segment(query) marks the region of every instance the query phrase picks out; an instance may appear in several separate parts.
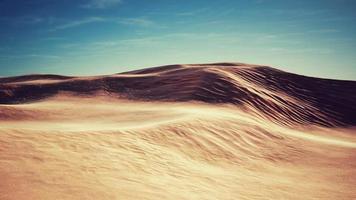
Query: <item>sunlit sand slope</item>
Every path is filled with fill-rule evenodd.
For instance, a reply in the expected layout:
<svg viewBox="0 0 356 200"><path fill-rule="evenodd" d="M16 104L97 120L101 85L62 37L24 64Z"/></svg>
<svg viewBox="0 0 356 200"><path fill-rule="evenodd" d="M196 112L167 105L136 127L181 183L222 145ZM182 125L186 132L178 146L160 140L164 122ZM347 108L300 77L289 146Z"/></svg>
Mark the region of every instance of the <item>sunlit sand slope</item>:
<svg viewBox="0 0 356 200"><path fill-rule="evenodd" d="M270 68L241 64L222 63L211 65L178 65L153 68L108 76L92 77L69 77L50 75L33 75L0 79L0 167L0 199L204 199L356 199L356 158L355 99L355 82L318 79L291 74Z"/></svg>

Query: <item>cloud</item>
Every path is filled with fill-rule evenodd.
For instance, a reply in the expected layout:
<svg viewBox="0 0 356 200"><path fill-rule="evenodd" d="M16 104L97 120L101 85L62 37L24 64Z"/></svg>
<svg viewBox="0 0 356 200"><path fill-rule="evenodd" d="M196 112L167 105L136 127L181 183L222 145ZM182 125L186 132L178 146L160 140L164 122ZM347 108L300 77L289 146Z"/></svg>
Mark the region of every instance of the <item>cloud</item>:
<svg viewBox="0 0 356 200"><path fill-rule="evenodd" d="M71 21L67 23L59 25L51 29L50 31L53 31L62 30L79 26L86 24L97 22L103 22L108 21L108 19L100 17L88 17L83 19Z"/></svg>
<svg viewBox="0 0 356 200"><path fill-rule="evenodd" d="M130 25L146 27L155 25L156 24L152 21L148 19L144 18L120 18L122 19L118 19L118 23L126 25Z"/></svg>
<svg viewBox="0 0 356 200"><path fill-rule="evenodd" d="M337 29L320 29L318 30L310 30L309 33L337 33L341 31Z"/></svg>
<svg viewBox="0 0 356 200"><path fill-rule="evenodd" d="M293 48L293 49L281 47L273 47L266 50L277 53L294 54L310 54L308 53L315 54L330 54L334 52L333 49L325 48Z"/></svg>
<svg viewBox="0 0 356 200"><path fill-rule="evenodd" d="M103 9L112 7L117 5L121 3L123 1L121 0L90 0L88 3L82 6L83 8L94 9Z"/></svg>
<svg viewBox="0 0 356 200"><path fill-rule="evenodd" d="M143 47L143 46L147 47L151 47L152 45L163 44L168 44L172 41L178 40L191 41L199 41L197 40L204 41L213 40L220 43L227 44L234 44L239 40L235 36L223 34L215 33L200 34L189 32L181 32L179 33L170 33L157 36L148 35L139 37L135 37L123 39L113 40L96 41L89 43L84 44L78 43L65 43L59 44L58 48L65 48L75 49L79 52L92 52L101 53L109 51L115 52L119 50L123 50L129 47L138 46Z"/></svg>
<svg viewBox="0 0 356 200"><path fill-rule="evenodd" d="M59 59L62 57L55 55L39 54L22 54L20 55L2 55L1 54L0 59L27 59L31 58L44 59Z"/></svg>
<svg viewBox="0 0 356 200"><path fill-rule="evenodd" d="M23 18L19 19L19 22L25 24L37 24L45 21L45 19L40 17L31 16L27 16L25 17L21 17Z"/></svg>
<svg viewBox="0 0 356 200"><path fill-rule="evenodd" d="M45 37L47 38L43 38L40 40L47 41L63 41L67 40L63 37Z"/></svg>
<svg viewBox="0 0 356 200"><path fill-rule="evenodd" d="M89 17L85 18L69 21L66 23L58 25L49 30L50 31L55 31L67 29L76 27L87 24L101 22L117 23L123 25L127 25L141 27L145 27L158 26L155 22L149 19L143 17L133 18L115 18L95 17Z"/></svg>
<svg viewBox="0 0 356 200"><path fill-rule="evenodd" d="M9 24L24 25L30 25L39 24L47 21L46 20L46 19L41 17L33 16L20 16L18 17L13 18L7 17L0 17L0 22L4 22Z"/></svg>
<svg viewBox="0 0 356 200"><path fill-rule="evenodd" d="M120 49L126 46L150 46L154 44L170 43L170 41L177 41L175 40L184 41L214 41L218 43L225 44L236 44L240 40L234 35L215 33L211 33L201 34L190 32L181 32L179 33L170 33L157 36L150 36L134 37L125 39L115 40L98 41L91 43L87 44L84 48L82 45L83 49L97 50L112 49L118 48Z"/></svg>
<svg viewBox="0 0 356 200"><path fill-rule="evenodd" d="M208 12L209 10L210 9L205 7L203 8L202 8L194 10L187 11L181 12L176 13L177 16L194 16L199 15L205 12Z"/></svg>

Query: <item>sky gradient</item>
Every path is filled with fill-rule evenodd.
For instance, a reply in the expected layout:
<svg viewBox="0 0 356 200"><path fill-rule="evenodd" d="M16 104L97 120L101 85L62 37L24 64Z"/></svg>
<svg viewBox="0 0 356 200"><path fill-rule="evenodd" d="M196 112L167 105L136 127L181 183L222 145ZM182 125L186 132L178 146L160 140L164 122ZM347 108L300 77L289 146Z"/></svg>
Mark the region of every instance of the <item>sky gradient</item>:
<svg viewBox="0 0 356 200"><path fill-rule="evenodd" d="M241 62L273 66L286 71L312 76L340 79L356 80L356 1L348 0L302 0L298 1L286 0L164 0L59 0L0 0L0 76L8 76L38 73L45 73L71 75L86 75L109 74L142 68L170 64L224 62Z"/></svg>

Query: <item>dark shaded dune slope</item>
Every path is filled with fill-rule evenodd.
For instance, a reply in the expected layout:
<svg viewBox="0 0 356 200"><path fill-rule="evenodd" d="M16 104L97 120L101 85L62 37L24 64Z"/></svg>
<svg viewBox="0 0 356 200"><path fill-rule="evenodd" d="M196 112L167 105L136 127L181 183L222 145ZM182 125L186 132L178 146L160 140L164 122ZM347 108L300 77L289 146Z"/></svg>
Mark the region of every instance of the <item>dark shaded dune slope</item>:
<svg viewBox="0 0 356 200"><path fill-rule="evenodd" d="M302 124L316 124L326 126L351 126L356 125L356 82L313 78L285 72L268 67L235 63L219 63L215 64L189 65L174 65L145 69L107 76L81 78L50 75L42 75L5 78L0 79L0 104L7 104L23 103L40 100L55 95L60 92L72 92L78 95L90 95L100 91L112 95L117 95L130 99L164 101L202 101L208 103L228 103L237 105L251 113L285 125ZM49 80L58 80L54 82L36 82L36 80Z"/></svg>
<svg viewBox="0 0 356 200"><path fill-rule="evenodd" d="M73 77L57 75L48 74L44 74L42 75L28 75L18 76L10 77L0 78L0 83L6 83L23 82L27 81L42 80L64 80L73 78Z"/></svg>

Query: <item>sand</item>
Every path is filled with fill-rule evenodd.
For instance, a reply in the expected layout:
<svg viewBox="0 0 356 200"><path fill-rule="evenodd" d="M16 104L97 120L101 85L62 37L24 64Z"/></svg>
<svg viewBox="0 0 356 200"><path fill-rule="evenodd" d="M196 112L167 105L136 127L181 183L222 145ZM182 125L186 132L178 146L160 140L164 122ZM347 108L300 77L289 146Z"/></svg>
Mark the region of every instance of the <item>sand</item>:
<svg viewBox="0 0 356 200"><path fill-rule="evenodd" d="M37 91L38 84L42 87L56 87L63 82L74 82L78 80L72 77L59 80L55 77L30 80L26 76L25 80L18 79L3 82L1 86L3 94L6 88L13 101L4 102L0 107L0 199L164 199L356 199L356 193L353 188L356 184L356 130L352 121L343 117L335 117L309 100L304 101L299 96L284 92L285 100L290 103L286 109L292 109L296 103L311 109L318 118L294 118L277 108L272 113L264 112L266 103L260 102L257 107L252 103L239 104L225 101L217 102L201 99L186 99L189 88L185 83L183 89L176 93L168 92L164 100L156 91L152 92L156 98L149 100L141 97L137 87L128 95L127 91L113 94L112 90L100 90L82 93L77 91L60 89L51 95L34 92L38 97L19 101L17 88L30 87ZM245 78L233 76L232 84L243 86L252 92L273 102L273 94L282 94L280 90L271 90ZM177 67L170 67L131 72L133 78L151 77L146 82L154 81L152 77L164 77L162 70L172 74ZM198 81L201 85L202 81L193 76L201 66L197 66L187 71L183 69L191 78L189 85L194 86ZM232 75L220 68L213 67L205 70ZM127 74L118 74L109 77L127 78ZM209 94L216 99L223 91L217 88L221 93ZM166 81L152 87L164 88ZM335 108L333 114L339 112L338 116L344 114ZM90 77L91 81L104 78ZM251 98L243 98L246 103Z"/></svg>

